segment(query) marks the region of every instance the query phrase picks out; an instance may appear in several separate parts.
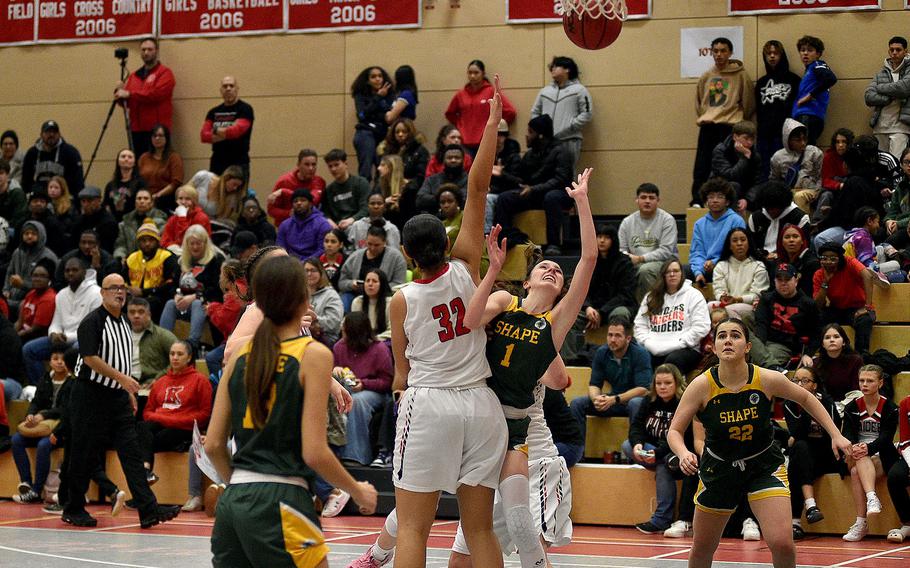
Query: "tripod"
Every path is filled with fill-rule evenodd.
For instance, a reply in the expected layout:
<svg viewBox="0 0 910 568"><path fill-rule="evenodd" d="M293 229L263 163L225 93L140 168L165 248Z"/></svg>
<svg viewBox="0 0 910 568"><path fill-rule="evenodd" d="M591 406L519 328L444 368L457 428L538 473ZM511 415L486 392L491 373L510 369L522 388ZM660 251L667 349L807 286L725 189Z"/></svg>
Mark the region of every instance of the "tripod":
<svg viewBox="0 0 910 568"><path fill-rule="evenodd" d="M125 124L128 146L131 151L133 150L133 144L131 132L131 126L128 108L128 101L124 99L114 99L111 104L101 130L87 167L85 171L83 181L87 180L101 143L115 109L118 104L122 107L124 114ZM129 74L126 68L127 55L122 57L118 56L120 63L120 80L122 84Z"/></svg>

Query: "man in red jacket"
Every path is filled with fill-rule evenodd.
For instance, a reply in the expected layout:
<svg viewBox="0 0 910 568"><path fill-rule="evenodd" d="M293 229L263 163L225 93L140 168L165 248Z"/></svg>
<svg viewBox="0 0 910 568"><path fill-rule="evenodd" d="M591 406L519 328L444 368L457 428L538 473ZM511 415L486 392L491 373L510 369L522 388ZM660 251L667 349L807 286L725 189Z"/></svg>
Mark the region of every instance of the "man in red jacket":
<svg viewBox="0 0 910 568"><path fill-rule="evenodd" d="M298 157L297 167L281 176L276 182L272 192L268 197L268 214L273 218L273 224L277 227L292 214L292 193L299 188L304 188L309 190L313 196L313 205L319 206L322 194L326 187L326 182L322 177L316 174L317 166L317 154L315 150L304 148L299 152Z"/></svg>
<svg viewBox="0 0 910 568"><path fill-rule="evenodd" d="M118 83L114 93L115 99L126 102L128 106L133 148L137 159L150 149L151 135L154 126L161 124L171 130L173 109L172 102L172 95L175 84L175 79L172 71L158 61L158 40L152 37L141 40L140 49L143 66L130 74L125 83Z"/></svg>

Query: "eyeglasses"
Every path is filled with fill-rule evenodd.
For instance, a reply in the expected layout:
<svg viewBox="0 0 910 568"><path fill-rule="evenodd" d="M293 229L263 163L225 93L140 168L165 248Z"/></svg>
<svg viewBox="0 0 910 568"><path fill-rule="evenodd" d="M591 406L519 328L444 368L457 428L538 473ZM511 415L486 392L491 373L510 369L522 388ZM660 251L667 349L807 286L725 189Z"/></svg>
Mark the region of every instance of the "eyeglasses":
<svg viewBox="0 0 910 568"><path fill-rule="evenodd" d="M128 289L128 287L124 285L117 285L113 286L109 286L105 288L103 288L103 290L111 292L126 292Z"/></svg>
<svg viewBox="0 0 910 568"><path fill-rule="evenodd" d="M901 165L910 165L910 160L902 160L900 161Z"/></svg>
<svg viewBox="0 0 910 568"><path fill-rule="evenodd" d="M819 259L820 262L829 263L835 263L839 261L839 258L836 256L820 256Z"/></svg>
<svg viewBox="0 0 910 568"><path fill-rule="evenodd" d="M814 380L805 378L801 379L797 378L793 378L791 382L798 385L807 385L815 382Z"/></svg>

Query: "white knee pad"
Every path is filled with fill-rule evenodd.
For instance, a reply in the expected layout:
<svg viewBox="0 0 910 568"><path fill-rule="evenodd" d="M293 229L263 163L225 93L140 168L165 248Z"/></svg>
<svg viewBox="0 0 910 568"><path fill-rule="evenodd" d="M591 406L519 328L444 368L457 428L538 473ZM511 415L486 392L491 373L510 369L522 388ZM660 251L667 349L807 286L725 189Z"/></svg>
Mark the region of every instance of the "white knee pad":
<svg viewBox="0 0 910 568"><path fill-rule="evenodd" d="M385 522L384 527L387 533L393 538L397 538L398 523L397 514L397 509L393 509L386 518Z"/></svg>

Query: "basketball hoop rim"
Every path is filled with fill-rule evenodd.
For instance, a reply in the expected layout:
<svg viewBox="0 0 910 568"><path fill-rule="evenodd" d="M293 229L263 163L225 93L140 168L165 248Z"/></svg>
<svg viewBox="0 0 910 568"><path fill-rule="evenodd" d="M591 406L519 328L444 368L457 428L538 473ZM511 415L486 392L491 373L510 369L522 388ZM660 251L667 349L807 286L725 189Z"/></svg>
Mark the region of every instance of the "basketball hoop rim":
<svg viewBox="0 0 910 568"><path fill-rule="evenodd" d="M622 21L626 20L628 12L625 0L560 0L563 10L563 15L573 12L579 17L585 15L596 18L618 19Z"/></svg>

